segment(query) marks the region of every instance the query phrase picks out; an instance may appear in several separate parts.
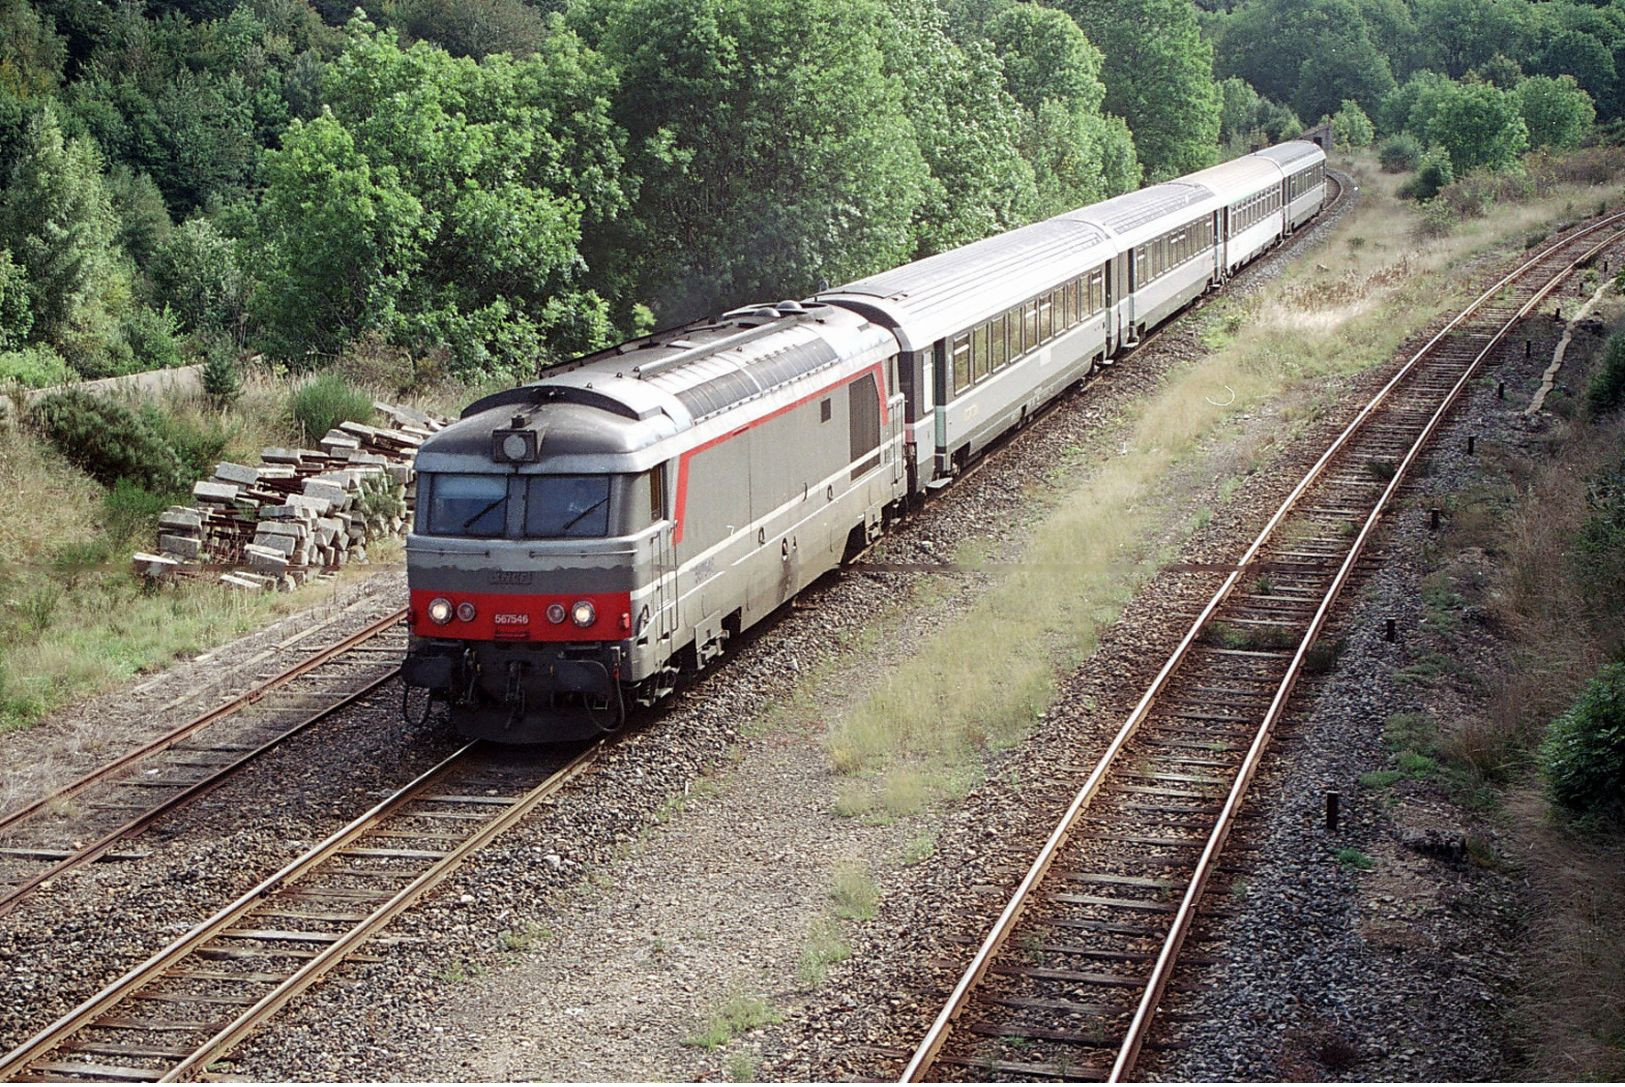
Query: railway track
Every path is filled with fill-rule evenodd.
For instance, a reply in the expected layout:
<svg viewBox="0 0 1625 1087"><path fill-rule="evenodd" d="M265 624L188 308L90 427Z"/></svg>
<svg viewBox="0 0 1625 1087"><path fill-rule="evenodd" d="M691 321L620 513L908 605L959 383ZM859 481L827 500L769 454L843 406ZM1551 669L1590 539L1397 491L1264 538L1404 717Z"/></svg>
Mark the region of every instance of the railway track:
<svg viewBox="0 0 1625 1087"><path fill-rule="evenodd" d="M302 654L296 664L257 680L250 688L48 795L0 817L0 916L32 893L74 868L116 854L117 846L175 808L212 791L246 765L397 674L406 643L404 610L390 614L343 638L332 642L322 623L248 661L251 666L280 649Z"/></svg>
<svg viewBox="0 0 1625 1087"><path fill-rule="evenodd" d="M0 1078L8 1081L167 1082L196 1077L291 1000L343 961L363 958L357 951L391 920L497 836L555 794L596 761L608 741L597 741L571 757L550 754L551 763L539 766L497 746L472 742L416 778L1 1059Z"/></svg>
<svg viewBox="0 0 1625 1087"><path fill-rule="evenodd" d="M977 951L905 1069L903 1080L1120 1080L1131 1076L1170 986L1183 944L1270 738L1301 675L1327 664L1331 648L1316 646L1335 604L1412 467L1458 397L1496 348L1568 274L1625 236L1625 215L1613 215L1549 243L1489 289L1426 343L1368 403L1289 494L1196 618L1089 775Z"/></svg>

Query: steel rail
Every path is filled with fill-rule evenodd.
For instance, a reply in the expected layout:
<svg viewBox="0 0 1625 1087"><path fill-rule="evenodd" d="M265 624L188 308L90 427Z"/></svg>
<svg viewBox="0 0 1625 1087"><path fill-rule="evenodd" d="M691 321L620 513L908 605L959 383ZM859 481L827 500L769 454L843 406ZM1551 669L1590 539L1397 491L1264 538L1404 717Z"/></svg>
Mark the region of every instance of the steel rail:
<svg viewBox="0 0 1625 1087"><path fill-rule="evenodd" d="M1181 946L1194 920L1203 891L1236 818L1246 792L1260 764L1271 733L1284 712L1307 657L1382 518L1410 470L1486 358L1501 345L1513 328L1530 314L1575 268L1625 236L1625 230L1609 236L1551 275L1549 281L1508 318L1470 362L1429 419L1398 466L1354 540L1329 589L1322 600L1257 731L1241 769L1194 870L1194 876L1184 896L1107 1082L1120 1082L1130 1074L1149 1033L1152 1021L1168 984Z"/></svg>
<svg viewBox="0 0 1625 1087"><path fill-rule="evenodd" d="M341 701L309 715L294 725L179 792L160 801L152 807L73 851L68 856L0 893L0 917L4 916L33 891L67 872L98 860L122 839L135 835L180 806L209 794L222 785L234 774L256 760L399 675L401 669L397 666L370 681Z"/></svg>
<svg viewBox="0 0 1625 1087"><path fill-rule="evenodd" d="M1256 557L1333 460L1437 346L1504 289L1564 247L1624 220L1625 213L1619 213L1564 236L1515 268L1482 293L1417 350L1357 414L1286 497L1193 622L1098 761L995 922L905 1068L900 1082L921 1082L948 1039L953 1023L986 973L1082 815L1094 799L1119 756L1151 712L1169 682ZM1567 266L1508 323L1507 329L1548 293L1565 274L1591 254L1587 253ZM1300 669L1304 650L1302 645L1292 664ZM1111 1073L1115 1079L1123 1062L1119 1059ZM1414 458L1415 450L1404 461L1407 467ZM1506 334L1504 329L1497 333L1496 344ZM1590 252L1609 244L1610 238ZM1211 863L1204 852L1203 865Z"/></svg>
<svg viewBox="0 0 1625 1087"><path fill-rule="evenodd" d="M211 725L257 702L267 694L282 687L406 619L407 609L402 609L327 647L286 670L207 712L92 771L88 774L25 806L0 817L0 832L53 804L73 797L147 757L165 750Z"/></svg>
<svg viewBox="0 0 1625 1087"><path fill-rule="evenodd" d="M255 911L269 896L311 874L452 771L482 741L472 741L462 747L292 861L204 921L0 1059L0 1079L12 1080L75 1034L148 985L160 980L184 959ZM532 787L336 939L166 1071L151 1076L157 1082L177 1082L201 1071L325 974L478 851L556 793L595 762L607 744L600 739ZM118 1078L116 1069L110 1068L107 1078Z"/></svg>

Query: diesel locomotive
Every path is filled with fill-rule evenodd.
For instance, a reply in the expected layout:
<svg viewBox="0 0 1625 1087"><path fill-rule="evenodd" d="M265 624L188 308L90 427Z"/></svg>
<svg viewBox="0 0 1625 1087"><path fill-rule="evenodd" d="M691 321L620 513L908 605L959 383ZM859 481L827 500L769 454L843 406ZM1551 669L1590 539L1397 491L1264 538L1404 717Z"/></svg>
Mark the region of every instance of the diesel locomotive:
<svg viewBox="0 0 1625 1087"><path fill-rule="evenodd" d="M984 448L1099 367L1119 358L1152 329L1318 214L1326 196L1324 152L1314 144L1296 140L795 301L749 307L632 341L549 369L539 381L479 399L419 450L417 517L407 543L411 640L402 673L406 683L447 708L461 733L517 744L581 738L620 726L631 707L652 705L722 652L727 642L879 536L889 514L953 480Z"/></svg>

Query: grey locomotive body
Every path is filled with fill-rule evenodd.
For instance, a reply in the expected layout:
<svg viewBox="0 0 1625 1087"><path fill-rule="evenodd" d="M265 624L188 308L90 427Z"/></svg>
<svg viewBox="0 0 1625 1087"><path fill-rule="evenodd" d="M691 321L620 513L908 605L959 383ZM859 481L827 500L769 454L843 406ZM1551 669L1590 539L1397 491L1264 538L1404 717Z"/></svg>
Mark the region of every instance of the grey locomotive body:
<svg viewBox="0 0 1625 1087"><path fill-rule="evenodd" d="M478 400L420 451L418 515L407 546L412 638L404 670L406 682L449 704L461 732L510 742L563 740L618 726L632 705L650 705L669 692L681 671L703 668L726 643L880 534L886 515L953 478L974 455L1068 388L1317 213L1324 199L1324 154L1312 144L1294 142L826 291L813 301L750 308L618 346L548 371L540 381Z"/></svg>

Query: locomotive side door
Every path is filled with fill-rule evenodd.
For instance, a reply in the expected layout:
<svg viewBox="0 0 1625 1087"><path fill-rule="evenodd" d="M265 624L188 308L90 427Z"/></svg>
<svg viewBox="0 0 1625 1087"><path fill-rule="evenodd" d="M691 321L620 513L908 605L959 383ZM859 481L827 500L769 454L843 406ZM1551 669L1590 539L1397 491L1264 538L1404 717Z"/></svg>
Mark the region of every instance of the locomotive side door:
<svg viewBox="0 0 1625 1087"><path fill-rule="evenodd" d="M675 525L674 512L668 499L669 487L668 467L662 464L651 472L651 485L655 492L652 503L661 524L654 541L654 553L656 577L655 601L657 614L655 621L657 638L669 650L671 637L678 628L678 602L677 565L674 541Z"/></svg>

